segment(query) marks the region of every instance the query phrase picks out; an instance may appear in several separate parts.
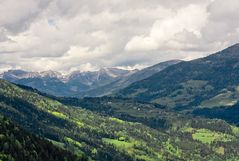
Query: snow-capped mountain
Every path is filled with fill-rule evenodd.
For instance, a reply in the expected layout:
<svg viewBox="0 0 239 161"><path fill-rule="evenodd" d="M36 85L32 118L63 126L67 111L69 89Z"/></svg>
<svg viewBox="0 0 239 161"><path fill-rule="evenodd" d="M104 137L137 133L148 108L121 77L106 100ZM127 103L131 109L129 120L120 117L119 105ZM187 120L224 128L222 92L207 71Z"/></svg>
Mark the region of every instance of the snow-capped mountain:
<svg viewBox="0 0 239 161"><path fill-rule="evenodd" d="M10 80L14 81L15 80L31 78L47 78L45 77L52 78L59 78L59 79L63 78L62 74L58 72L49 70L50 71L34 72L29 72L21 70L8 70L8 71L1 74L4 79Z"/></svg>
<svg viewBox="0 0 239 161"><path fill-rule="evenodd" d="M67 75L63 75L62 73L54 71L31 72L20 70L10 70L6 72L2 73L1 78L17 84L28 86L35 88L42 92L47 93L58 96L74 96L78 97L91 96L100 96L110 94L115 91L125 87L135 82L146 78L157 72L161 71L171 65L181 62L177 60L165 62L140 70L125 70L117 68L102 68L97 71L91 71L85 72L79 71L75 71Z"/></svg>
<svg viewBox="0 0 239 161"><path fill-rule="evenodd" d="M83 84L91 86L92 85L101 85L106 84L120 77L123 77L129 74L136 72L137 71L132 71L119 69L115 68L101 68L100 70L92 72L86 72L76 71L70 74L68 78L68 82L70 83L74 82L75 84L76 82L83 83Z"/></svg>
<svg viewBox="0 0 239 161"><path fill-rule="evenodd" d="M101 86L116 80L122 77L124 77L132 73L136 72L136 70L133 71L114 68L102 68L101 70L95 71L81 72L83 71L75 71L67 75L64 75L59 72L53 71L52 70L39 72L31 72L20 70L10 70L1 74L1 78L15 83L32 87L44 92L59 96L70 96L77 95L77 93L97 88Z"/></svg>
<svg viewBox="0 0 239 161"><path fill-rule="evenodd" d="M81 93L81 97L92 96L102 96L114 93L118 91L118 90L126 87L135 82L142 80L151 76L154 74L159 72L165 69L170 66L178 63L182 61L180 60L169 60L171 61L162 62L157 64L143 69L138 71L134 71L131 73L112 82L102 86L96 89L90 90L84 93Z"/></svg>

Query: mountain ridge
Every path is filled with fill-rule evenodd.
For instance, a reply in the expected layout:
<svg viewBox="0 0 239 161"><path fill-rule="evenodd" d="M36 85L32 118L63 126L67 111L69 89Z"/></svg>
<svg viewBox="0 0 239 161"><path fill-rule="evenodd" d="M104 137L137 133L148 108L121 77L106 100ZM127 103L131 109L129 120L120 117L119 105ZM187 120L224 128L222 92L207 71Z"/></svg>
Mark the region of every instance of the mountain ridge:
<svg viewBox="0 0 239 161"><path fill-rule="evenodd" d="M119 96L135 98L139 100L152 101L158 103L162 105L175 107L184 106L194 106L206 99L210 99L221 91L225 88L229 91L235 89L239 82L238 75L239 77L239 45L237 44L216 53L203 58L198 59L186 62L182 62L175 65L169 67L161 72L155 74L150 77L145 79L141 81L136 82L122 90L118 94ZM196 98L196 100L192 99Z"/></svg>
<svg viewBox="0 0 239 161"><path fill-rule="evenodd" d="M99 88L88 91L82 94L79 94L83 97L94 96L98 97L108 95L115 93L117 93L117 91L124 88L137 81L142 80L154 74L155 73L159 72L170 66L178 63L182 61L180 60L170 60L168 61L162 62L149 67L147 67L143 69L133 73L127 76L121 78L103 86L99 87Z"/></svg>
<svg viewBox="0 0 239 161"><path fill-rule="evenodd" d="M170 60L172 61L163 62L158 64L151 67L146 68L142 70L125 70L117 68L102 68L97 71L91 71L85 72L79 71L75 71L67 75L62 75L61 73L53 71L31 72L20 70L9 70L8 72L4 72L1 77L4 79L14 83L29 86L37 89L43 92L58 96L69 96L82 97L87 96L96 97L104 95L110 94L120 88L123 88L134 82L145 78L160 70L162 70L167 67L174 64L179 62L179 60Z"/></svg>
<svg viewBox="0 0 239 161"><path fill-rule="evenodd" d="M129 72L133 72L138 70L126 70L115 68L102 68L96 71L83 71L77 70L72 72L68 74L64 74L60 72L51 70L34 72L30 71L27 71L19 69L14 70L14 69L9 70L4 72L0 74L2 79L3 78L9 76L7 77L12 77L12 79L17 78L21 79L22 78L28 78L43 77L47 77L58 78L64 80L69 78L70 77L74 77L74 75L80 74L85 75L91 73L97 73L98 75L107 73L113 77L117 77L121 75L127 74ZM118 72L120 73L117 73Z"/></svg>

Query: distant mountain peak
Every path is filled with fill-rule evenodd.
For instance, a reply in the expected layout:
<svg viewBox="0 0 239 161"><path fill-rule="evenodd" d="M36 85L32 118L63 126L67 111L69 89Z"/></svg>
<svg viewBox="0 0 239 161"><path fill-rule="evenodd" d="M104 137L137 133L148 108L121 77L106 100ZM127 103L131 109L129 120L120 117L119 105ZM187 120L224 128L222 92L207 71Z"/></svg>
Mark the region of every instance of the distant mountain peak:
<svg viewBox="0 0 239 161"><path fill-rule="evenodd" d="M123 69L115 67L104 67L96 71L74 71L68 74L63 75L62 73L52 70L35 72L31 72L20 70L10 70L3 73L0 77L4 79L15 83L33 87L43 92L46 92L54 95L67 96L82 96L86 91L95 90L103 91L99 88L108 85L112 87L108 90L107 89L107 94L111 91L124 87L134 82L145 78L153 74L162 70L170 65L175 64L175 60L171 61L163 62L145 70L131 70ZM106 92L102 92L102 94L106 95ZM118 84L113 84L118 81ZM96 91L93 95L95 96Z"/></svg>
<svg viewBox="0 0 239 161"><path fill-rule="evenodd" d="M58 78L62 78L63 76L60 72L49 70L47 71L38 72L40 73L38 74L42 77L49 77L54 78L54 77Z"/></svg>
<svg viewBox="0 0 239 161"><path fill-rule="evenodd" d="M102 68L98 71L98 74L105 74L113 78L114 78L128 74L130 71L131 70L126 70L113 67L109 68L104 68L106 67Z"/></svg>
<svg viewBox="0 0 239 161"><path fill-rule="evenodd" d="M56 78L60 79L64 77L63 76L61 73L50 70L49 71L35 72L30 72L22 70L8 70L8 71L1 74L2 75L1 77L8 80L12 81L20 79L37 78Z"/></svg>
<svg viewBox="0 0 239 161"><path fill-rule="evenodd" d="M6 72L3 73L11 73L12 74L19 75L27 73L26 71L18 69L11 69Z"/></svg>

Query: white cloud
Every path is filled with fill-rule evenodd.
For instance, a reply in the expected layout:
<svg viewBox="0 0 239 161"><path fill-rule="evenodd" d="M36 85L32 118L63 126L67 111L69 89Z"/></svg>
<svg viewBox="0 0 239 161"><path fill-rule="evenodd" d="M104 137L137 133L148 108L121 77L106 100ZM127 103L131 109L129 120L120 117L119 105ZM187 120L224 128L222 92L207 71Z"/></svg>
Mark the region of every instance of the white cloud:
<svg viewBox="0 0 239 161"><path fill-rule="evenodd" d="M177 12L173 13L172 12L169 16L162 19L156 20L153 25L148 36L136 36L131 39L127 44L126 46L126 50L130 51L155 50L161 47L168 46L172 48L176 48L181 47L176 44L180 44L181 39L178 39L177 35L186 32L192 33L196 38L200 38L202 36L201 33L201 29L206 25L208 16L207 9L206 11L207 7L206 5L196 5L190 4L188 6L178 10ZM183 45L186 43L188 42L184 42ZM187 43L190 43L190 39L189 42Z"/></svg>
<svg viewBox="0 0 239 161"><path fill-rule="evenodd" d="M47 6L50 1L48 0L21 0L21 2L14 0L3 0L1 1L0 2L0 12L1 10L0 19L0 26L2 26L8 29L9 31L14 33L17 32L21 31L28 28L28 26L35 17Z"/></svg>
<svg viewBox="0 0 239 161"><path fill-rule="evenodd" d="M151 37L140 36L136 36L132 38L126 45L125 49L129 51L146 51L155 50L157 49L159 45L157 41Z"/></svg>
<svg viewBox="0 0 239 161"><path fill-rule="evenodd" d="M136 69L140 70L145 68L149 66L141 64L140 64L136 64L132 66L118 66L115 68L126 70L136 70Z"/></svg>
<svg viewBox="0 0 239 161"><path fill-rule="evenodd" d="M90 63L87 63L83 64L79 65L81 66L77 66L70 68L71 69L67 72L70 73L74 71L97 71L98 69L98 67L96 66L94 66Z"/></svg>
<svg viewBox="0 0 239 161"><path fill-rule="evenodd" d="M236 0L203 0L199 1L191 0L182 0L178 1L172 0L152 0L148 1L142 0L129 0L125 1L117 0L93 0L89 1L85 0L70 0L66 1L62 0L21 0L21 2L16 0L0 0L0 53L1 57L0 62L0 69L16 68L20 68L28 70L50 70L69 71L75 69L88 70L108 66L117 66L134 68L134 66L149 65L171 59L191 59L207 55L239 41L239 21L237 21L239 13L239 2Z"/></svg>

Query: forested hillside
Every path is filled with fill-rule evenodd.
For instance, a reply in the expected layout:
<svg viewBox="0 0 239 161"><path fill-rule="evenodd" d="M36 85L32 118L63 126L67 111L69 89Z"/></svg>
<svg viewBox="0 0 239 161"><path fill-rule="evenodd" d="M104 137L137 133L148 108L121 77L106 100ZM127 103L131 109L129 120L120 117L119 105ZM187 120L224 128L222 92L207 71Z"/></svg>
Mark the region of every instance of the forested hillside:
<svg viewBox="0 0 239 161"><path fill-rule="evenodd" d="M66 106L56 100L43 96L30 90L26 90L0 79L0 112L6 117L10 118L21 126L26 130L39 135L50 141L54 144L75 153L79 157L87 155L90 159L104 161L121 160L144 160L148 161L161 160L227 160L239 160L239 151L238 147L239 141L238 137L239 129L220 120L214 120L186 117L172 113L168 113L164 116L165 126L157 125L149 127L150 124L146 122L137 123L138 120L129 121L129 118L120 117L120 113L135 117L136 119L149 117L152 119L157 118L154 112L163 114L162 109L157 109L149 104L139 103L131 101L117 100L108 101L107 98L105 102L98 101L98 108L107 103L114 113L115 108L119 115L108 113L92 110L96 104L85 103L81 105L86 109L78 107ZM154 110L151 114L149 109ZM93 112L86 110L90 108ZM150 112L145 114L145 111Z"/></svg>
<svg viewBox="0 0 239 161"><path fill-rule="evenodd" d="M10 121L9 119L0 115L0 160L3 161L58 161L82 161L87 160L87 158L83 158L77 157L70 152L62 149L53 145L52 143L42 138L37 137L24 130Z"/></svg>

